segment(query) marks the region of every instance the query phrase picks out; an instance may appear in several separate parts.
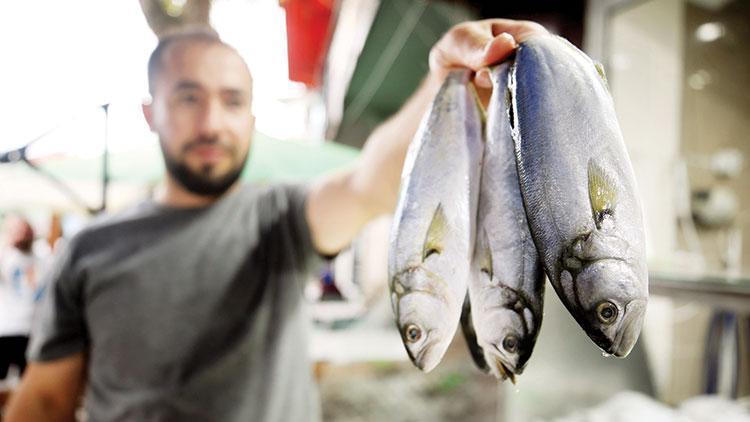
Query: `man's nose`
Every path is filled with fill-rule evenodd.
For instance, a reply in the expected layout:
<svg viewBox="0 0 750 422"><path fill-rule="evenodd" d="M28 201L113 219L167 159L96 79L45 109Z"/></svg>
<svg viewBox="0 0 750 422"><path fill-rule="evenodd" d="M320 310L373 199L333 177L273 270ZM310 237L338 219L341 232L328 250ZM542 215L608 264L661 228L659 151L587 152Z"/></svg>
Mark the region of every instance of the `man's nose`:
<svg viewBox="0 0 750 422"><path fill-rule="evenodd" d="M221 103L212 99L206 103L199 117L197 124L199 134L205 136L214 136L220 132L223 122L223 111Z"/></svg>

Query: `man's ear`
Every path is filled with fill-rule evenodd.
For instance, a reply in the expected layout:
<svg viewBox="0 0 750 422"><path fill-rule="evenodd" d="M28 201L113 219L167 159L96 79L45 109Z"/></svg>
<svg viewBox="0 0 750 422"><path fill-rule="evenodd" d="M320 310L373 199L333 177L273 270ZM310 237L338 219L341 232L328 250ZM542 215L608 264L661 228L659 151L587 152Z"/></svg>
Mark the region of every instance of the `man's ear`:
<svg viewBox="0 0 750 422"><path fill-rule="evenodd" d="M142 112L145 119L151 131L155 132L153 121L153 107L151 99L145 99L142 103Z"/></svg>

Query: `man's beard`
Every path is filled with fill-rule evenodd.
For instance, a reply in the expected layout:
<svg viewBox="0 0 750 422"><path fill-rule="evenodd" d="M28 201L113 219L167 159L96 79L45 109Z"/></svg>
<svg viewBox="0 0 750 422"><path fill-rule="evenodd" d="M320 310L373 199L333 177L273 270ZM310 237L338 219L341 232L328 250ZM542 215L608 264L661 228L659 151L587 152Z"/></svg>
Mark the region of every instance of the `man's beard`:
<svg viewBox="0 0 750 422"><path fill-rule="evenodd" d="M166 168L168 172L179 184L192 193L203 196L218 197L225 193L239 179L248 158L249 149L237 162L237 149L220 144L219 140L213 139L200 138L190 142L183 147L180 155L183 156L191 149L200 145L218 145L225 149L228 154L234 159L233 166L228 172L217 177L210 176L214 165L206 165L198 172L190 169L183 160L177 159L171 156L164 146L160 139L160 144Z"/></svg>

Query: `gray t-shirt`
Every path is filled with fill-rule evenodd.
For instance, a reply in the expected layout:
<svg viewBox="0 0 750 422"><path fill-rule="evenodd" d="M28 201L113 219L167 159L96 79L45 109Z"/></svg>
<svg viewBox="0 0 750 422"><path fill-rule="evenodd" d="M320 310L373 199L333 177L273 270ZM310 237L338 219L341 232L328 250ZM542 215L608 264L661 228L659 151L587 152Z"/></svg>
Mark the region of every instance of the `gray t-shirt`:
<svg viewBox="0 0 750 422"><path fill-rule="evenodd" d="M302 421L319 420L318 398L312 380L307 341L307 319L301 299L305 272L316 256L304 214L305 189L292 186L261 187L248 185L236 190L209 207L194 209L175 209L148 202L86 228L72 240L51 270L49 289L33 331L29 355L32 361L49 361L80 352L86 353L88 367L85 407L91 421Z"/></svg>

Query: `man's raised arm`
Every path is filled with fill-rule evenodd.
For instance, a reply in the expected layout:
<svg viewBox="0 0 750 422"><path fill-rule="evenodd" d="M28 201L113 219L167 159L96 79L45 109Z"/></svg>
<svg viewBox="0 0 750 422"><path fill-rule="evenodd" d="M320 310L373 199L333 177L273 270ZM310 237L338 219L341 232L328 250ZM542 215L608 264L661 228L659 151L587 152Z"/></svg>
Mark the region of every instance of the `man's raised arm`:
<svg viewBox="0 0 750 422"><path fill-rule="evenodd" d="M430 51L430 72L418 89L397 113L377 128L368 139L361 155L355 166L342 172L324 177L313 185L306 207L306 215L316 249L323 254L334 254L346 247L365 224L376 216L393 211L397 201L401 172L409 143L415 134L424 113L451 68L468 68L476 72L475 83L479 89L492 89L487 66L500 62L512 53L518 43L534 33L545 32L544 28L534 22L497 19L461 23L451 28Z"/></svg>

